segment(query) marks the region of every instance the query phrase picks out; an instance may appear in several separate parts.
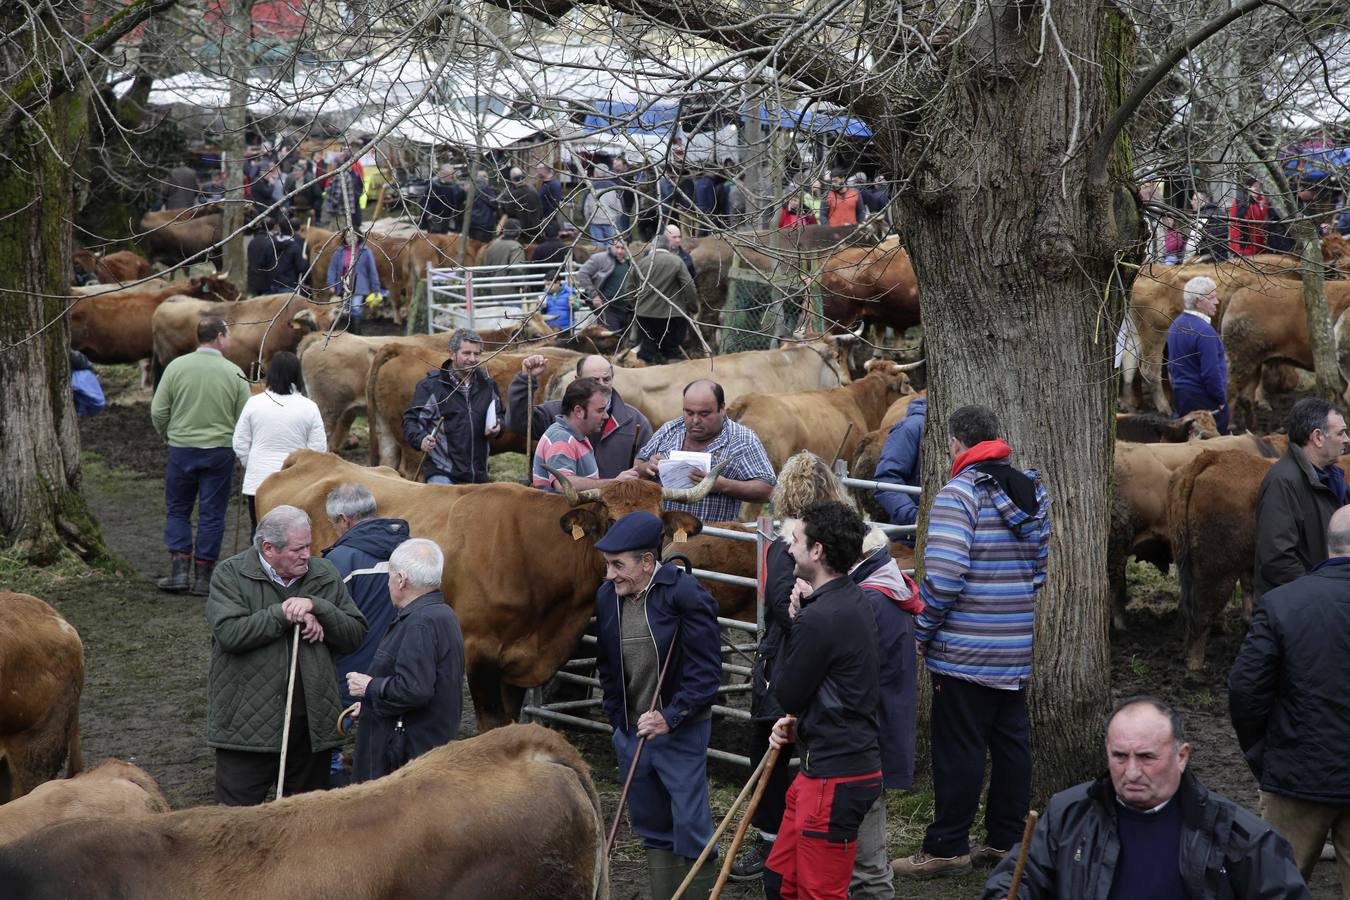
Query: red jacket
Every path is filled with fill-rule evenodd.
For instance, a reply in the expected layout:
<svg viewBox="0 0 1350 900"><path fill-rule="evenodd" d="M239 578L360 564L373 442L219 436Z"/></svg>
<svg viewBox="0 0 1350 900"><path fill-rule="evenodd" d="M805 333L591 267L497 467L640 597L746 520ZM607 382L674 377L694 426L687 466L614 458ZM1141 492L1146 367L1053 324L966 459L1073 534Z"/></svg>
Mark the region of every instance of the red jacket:
<svg viewBox="0 0 1350 900"><path fill-rule="evenodd" d="M1239 202L1235 199L1230 209L1229 240L1229 247L1236 255L1249 256L1267 251L1264 223L1269 217L1269 209L1266 199L1261 194L1252 194L1245 212L1239 209Z"/></svg>
<svg viewBox="0 0 1350 900"><path fill-rule="evenodd" d="M817 224L816 217L808 212L807 213L797 212L791 212L787 207L783 207L780 211L777 227L781 229L787 228L800 227Z"/></svg>

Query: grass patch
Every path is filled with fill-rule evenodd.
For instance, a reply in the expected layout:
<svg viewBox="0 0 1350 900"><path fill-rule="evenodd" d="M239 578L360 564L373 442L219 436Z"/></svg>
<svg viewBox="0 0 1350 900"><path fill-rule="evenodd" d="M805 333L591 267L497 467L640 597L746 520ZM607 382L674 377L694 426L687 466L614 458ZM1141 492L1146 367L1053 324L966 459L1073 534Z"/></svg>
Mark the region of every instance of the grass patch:
<svg viewBox="0 0 1350 900"><path fill-rule="evenodd" d="M527 462L524 453L502 453L489 456L489 477L492 482L523 482L527 474Z"/></svg>

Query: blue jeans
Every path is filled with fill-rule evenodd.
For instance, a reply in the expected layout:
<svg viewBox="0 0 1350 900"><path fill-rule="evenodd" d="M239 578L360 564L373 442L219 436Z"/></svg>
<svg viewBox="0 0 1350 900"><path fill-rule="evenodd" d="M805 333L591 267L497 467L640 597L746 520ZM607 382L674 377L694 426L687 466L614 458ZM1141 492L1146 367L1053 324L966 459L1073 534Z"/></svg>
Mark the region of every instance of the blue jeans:
<svg viewBox="0 0 1350 900"><path fill-rule="evenodd" d="M430 484L444 484L448 485L453 483L448 476L440 475L432 475L427 477L425 483Z"/></svg>
<svg viewBox="0 0 1350 900"><path fill-rule="evenodd" d="M595 244L605 246L609 244L618 234L617 230L613 225L592 223L588 227L588 231L592 238Z"/></svg>
<svg viewBox="0 0 1350 900"><path fill-rule="evenodd" d="M164 542L170 552L194 555L196 559L213 562L219 558L225 525L225 518L233 477L235 457L232 448L183 448L169 447L165 479L166 521ZM191 517L194 504L198 506L198 524L194 551Z"/></svg>
<svg viewBox="0 0 1350 900"><path fill-rule="evenodd" d="M634 831L643 837L643 845L648 848L666 850L690 859L697 858L713 833L706 767L711 720L683 724L668 734L648 740L639 761L629 794L629 813ZM627 772L639 740L635 732L630 735L616 730L612 737L620 772Z"/></svg>

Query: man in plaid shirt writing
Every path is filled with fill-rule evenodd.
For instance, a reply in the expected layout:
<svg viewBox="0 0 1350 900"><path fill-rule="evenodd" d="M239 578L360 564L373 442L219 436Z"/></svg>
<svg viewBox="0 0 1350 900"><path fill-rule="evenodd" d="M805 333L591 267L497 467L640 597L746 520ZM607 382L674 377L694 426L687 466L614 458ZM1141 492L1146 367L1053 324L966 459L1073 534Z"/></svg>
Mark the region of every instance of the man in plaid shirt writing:
<svg viewBox="0 0 1350 900"><path fill-rule="evenodd" d="M668 500L662 505L667 509L687 511L707 523L738 521L742 502L763 503L768 501L777 482L774 471L760 439L750 429L726 418L724 392L720 385L710 380L697 380L686 386L683 395L683 416L663 424L640 451L634 468L642 477L657 478L657 465L675 449L711 453L713 466L725 461L726 466L717 477L713 492L694 505ZM704 473L694 472L691 479L698 484Z"/></svg>

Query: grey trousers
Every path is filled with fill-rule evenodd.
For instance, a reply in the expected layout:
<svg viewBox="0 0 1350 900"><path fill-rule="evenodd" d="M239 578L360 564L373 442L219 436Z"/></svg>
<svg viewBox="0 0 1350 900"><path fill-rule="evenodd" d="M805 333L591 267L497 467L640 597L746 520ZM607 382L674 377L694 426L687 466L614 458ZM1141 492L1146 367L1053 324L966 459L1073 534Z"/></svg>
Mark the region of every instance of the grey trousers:
<svg viewBox="0 0 1350 900"><path fill-rule="evenodd" d="M861 898L884 898L890 900L894 897L893 872L890 865L886 844L885 817L885 790L867 811L859 828L855 864L849 887L849 896L854 900Z"/></svg>

